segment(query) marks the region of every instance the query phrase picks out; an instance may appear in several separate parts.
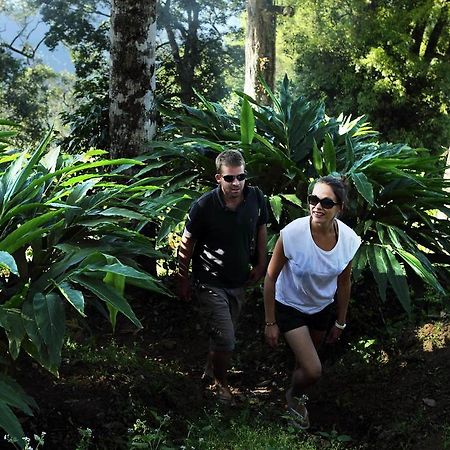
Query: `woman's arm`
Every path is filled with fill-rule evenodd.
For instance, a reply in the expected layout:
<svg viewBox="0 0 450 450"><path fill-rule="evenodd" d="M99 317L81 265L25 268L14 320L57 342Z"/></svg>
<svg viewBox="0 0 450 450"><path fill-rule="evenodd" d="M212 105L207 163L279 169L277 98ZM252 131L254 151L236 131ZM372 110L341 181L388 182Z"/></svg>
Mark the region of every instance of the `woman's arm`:
<svg viewBox="0 0 450 450"><path fill-rule="evenodd" d="M287 260L287 259L284 253L283 243L281 238L279 238L275 246L274 251L267 270L264 283L264 296L265 318L266 325L265 328L265 334L267 343L272 347L274 347L278 345L279 330L275 320L275 285L278 277Z"/></svg>
<svg viewBox="0 0 450 450"><path fill-rule="evenodd" d="M336 308L337 316L336 321L338 325L345 327L348 307L351 289L351 274L352 262L351 260L342 273L338 277L337 281L336 302ZM334 343L339 339L343 331L343 328L338 328L335 324L331 329L327 337L326 343Z"/></svg>

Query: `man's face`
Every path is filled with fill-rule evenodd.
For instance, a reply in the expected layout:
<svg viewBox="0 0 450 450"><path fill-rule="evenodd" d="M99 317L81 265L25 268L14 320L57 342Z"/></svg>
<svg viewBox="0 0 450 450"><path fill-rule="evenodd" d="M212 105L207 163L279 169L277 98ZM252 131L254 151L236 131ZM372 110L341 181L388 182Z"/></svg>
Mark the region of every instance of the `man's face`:
<svg viewBox="0 0 450 450"><path fill-rule="evenodd" d="M220 173L215 175L216 181L220 186L225 197L230 199L239 198L242 194L245 184L245 169L243 165L239 166L232 166L222 165ZM240 181L239 178L243 178Z"/></svg>

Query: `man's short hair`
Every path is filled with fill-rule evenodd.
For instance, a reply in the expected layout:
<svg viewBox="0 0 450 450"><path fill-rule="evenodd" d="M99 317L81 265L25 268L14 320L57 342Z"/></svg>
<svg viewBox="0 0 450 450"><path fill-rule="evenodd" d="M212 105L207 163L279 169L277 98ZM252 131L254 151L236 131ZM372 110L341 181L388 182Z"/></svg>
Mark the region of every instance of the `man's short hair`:
<svg viewBox="0 0 450 450"><path fill-rule="evenodd" d="M242 155L239 151L235 150L225 150L218 155L215 161L216 165L217 173L221 173L220 172L222 165L233 167L245 166L245 162Z"/></svg>

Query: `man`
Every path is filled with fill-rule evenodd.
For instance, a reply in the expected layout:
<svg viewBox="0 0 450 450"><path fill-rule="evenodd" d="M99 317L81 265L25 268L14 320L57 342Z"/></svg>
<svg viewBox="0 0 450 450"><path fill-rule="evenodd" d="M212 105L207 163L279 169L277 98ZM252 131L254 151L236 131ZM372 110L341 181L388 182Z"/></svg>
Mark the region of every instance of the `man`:
<svg viewBox="0 0 450 450"><path fill-rule="evenodd" d="M191 288L189 280L189 263L193 260L193 274L195 291L200 311L207 323L210 337L210 345L205 374L213 376L220 401L232 401L232 395L227 380L227 373L235 343L235 329L244 298L244 289L246 285L255 283L264 275L266 267L266 224L268 220L268 213L262 192L258 188L246 186L245 162L239 151L228 150L219 154L216 160L217 173L215 177L217 188L203 195L191 206L178 255L179 265L179 297L184 300L191 300Z"/></svg>

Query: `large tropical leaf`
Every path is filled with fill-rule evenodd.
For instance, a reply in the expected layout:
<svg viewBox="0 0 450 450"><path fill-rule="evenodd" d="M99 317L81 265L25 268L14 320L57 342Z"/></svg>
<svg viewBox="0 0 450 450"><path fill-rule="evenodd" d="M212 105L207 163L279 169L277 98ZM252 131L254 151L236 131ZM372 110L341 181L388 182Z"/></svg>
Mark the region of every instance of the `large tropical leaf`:
<svg viewBox="0 0 450 450"><path fill-rule="evenodd" d="M65 329L65 312L61 298L55 293L50 293L46 295L37 292L33 299L34 316L36 320L37 327L42 338L48 349L51 364L55 366L59 366L61 357L61 351L64 339Z"/></svg>

